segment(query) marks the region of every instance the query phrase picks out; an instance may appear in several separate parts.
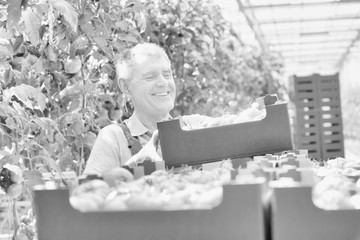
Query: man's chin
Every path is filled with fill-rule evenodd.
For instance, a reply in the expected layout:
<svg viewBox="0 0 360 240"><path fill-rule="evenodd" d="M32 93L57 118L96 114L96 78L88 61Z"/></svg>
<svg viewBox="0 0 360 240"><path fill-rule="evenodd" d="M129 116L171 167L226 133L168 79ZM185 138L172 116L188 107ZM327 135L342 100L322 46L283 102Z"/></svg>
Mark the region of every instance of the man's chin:
<svg viewBox="0 0 360 240"><path fill-rule="evenodd" d="M156 112L158 113L156 114L163 115L168 115L169 113L174 107L173 105L169 106L158 106Z"/></svg>

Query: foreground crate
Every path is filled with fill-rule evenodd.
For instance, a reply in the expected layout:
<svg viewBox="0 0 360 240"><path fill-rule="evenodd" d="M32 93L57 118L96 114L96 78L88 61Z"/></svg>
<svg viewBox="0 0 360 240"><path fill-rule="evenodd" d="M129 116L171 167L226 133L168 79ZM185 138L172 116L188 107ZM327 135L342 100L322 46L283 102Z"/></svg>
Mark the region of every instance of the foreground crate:
<svg viewBox="0 0 360 240"><path fill-rule="evenodd" d="M182 240L186 239L209 240L232 240L236 239L249 240L265 240L265 222L262 199L264 188L264 184L251 184L247 185L224 185L224 194L222 203L213 209L199 210L159 211L135 211L113 212L80 212L72 208L69 202L69 190L35 190L35 199L39 240L97 240L101 239L152 240Z"/></svg>
<svg viewBox="0 0 360 240"><path fill-rule="evenodd" d="M360 240L360 210L327 210L321 209L314 205L312 198L312 187L295 187L293 188L274 188L273 194L272 211L272 240L323 240Z"/></svg>

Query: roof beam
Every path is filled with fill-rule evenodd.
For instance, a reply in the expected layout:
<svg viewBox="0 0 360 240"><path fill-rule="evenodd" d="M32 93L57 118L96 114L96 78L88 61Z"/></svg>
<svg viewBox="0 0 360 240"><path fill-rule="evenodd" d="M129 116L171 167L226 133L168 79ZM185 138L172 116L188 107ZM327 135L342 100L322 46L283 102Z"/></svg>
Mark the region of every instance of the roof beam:
<svg viewBox="0 0 360 240"><path fill-rule="evenodd" d="M286 56L282 56L283 60L287 62L298 61L311 59L319 61L328 60L334 61L334 63L338 62L339 56L341 54L331 53L325 53L317 56L307 55L300 55Z"/></svg>
<svg viewBox="0 0 360 240"><path fill-rule="evenodd" d="M343 53L335 52L324 52L324 53L313 55L309 54L301 55L302 54L296 55L282 55L283 58L288 60L291 59L299 59L297 58L304 59L312 58L315 59L320 59L324 58L324 60L328 58L334 59L335 60L340 58L342 54Z"/></svg>
<svg viewBox="0 0 360 240"><path fill-rule="evenodd" d="M254 15L253 16L253 12L251 11L246 12L244 9L244 5L242 4L241 0L236 0L237 3L239 7L240 12L242 12L248 24L253 31L258 42L263 52L267 53L268 52L268 48L258 24ZM247 4L249 4L248 0L245 0Z"/></svg>
<svg viewBox="0 0 360 240"><path fill-rule="evenodd" d="M353 15L351 16L345 16L332 18L328 18L310 19L305 19L301 18L297 19L282 19L278 21L273 20L269 21L258 21L259 26L260 25L271 24L277 23L276 24L288 23L303 22L301 23L308 22L317 22L326 21L333 20L331 21L345 20L349 20L360 19L360 17L357 15Z"/></svg>
<svg viewBox="0 0 360 240"><path fill-rule="evenodd" d="M342 68L347 57L350 53L351 52L351 48L354 47L357 42L360 41L360 30L359 30L357 35L352 41L349 45L344 53L341 57L338 63L339 69L341 69Z"/></svg>
<svg viewBox="0 0 360 240"><path fill-rule="evenodd" d="M278 50L280 51L284 54L288 54L288 55L292 54L297 53L300 51L302 52L302 55L308 55L309 53L313 53L314 51L323 53L336 52L339 54L340 51L342 53L344 50L345 52L345 47L324 47L319 46L318 48L312 48L308 49L304 48L300 49L288 49ZM276 51L275 49L274 51Z"/></svg>
<svg viewBox="0 0 360 240"><path fill-rule="evenodd" d="M302 44L300 45L311 44L317 44L320 42L315 40L315 41L298 42L291 41L287 41L275 43L276 42L268 42L269 46L273 46L286 45L297 45ZM325 39L324 42L329 43L340 42L344 42L344 40L351 40L349 39Z"/></svg>
<svg viewBox="0 0 360 240"><path fill-rule="evenodd" d="M291 32L279 31L278 33L270 32L264 32L263 30L263 34L265 37L278 36L284 37L289 36L297 36L302 34L309 35L316 35L327 32L328 34L333 33L344 33L353 31L355 32L360 31L360 25L358 28L352 29L338 28L340 29L332 29L329 31L307 31L305 31L309 29L302 29L302 32Z"/></svg>
<svg viewBox="0 0 360 240"><path fill-rule="evenodd" d="M281 8L296 7L311 6L320 6L338 4L356 3L360 3L359 2L358 0L341 0L343 1L321 2L309 2L303 3L285 4L280 4L260 5L256 5L246 4L248 5L244 6L244 10L248 11L249 10L253 10L271 8Z"/></svg>

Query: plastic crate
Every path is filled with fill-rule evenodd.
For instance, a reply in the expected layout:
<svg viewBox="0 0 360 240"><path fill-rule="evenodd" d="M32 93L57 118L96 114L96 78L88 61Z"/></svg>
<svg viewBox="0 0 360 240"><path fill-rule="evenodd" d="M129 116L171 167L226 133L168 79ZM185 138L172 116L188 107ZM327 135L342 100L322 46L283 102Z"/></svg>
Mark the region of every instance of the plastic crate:
<svg viewBox="0 0 360 240"><path fill-rule="evenodd" d="M360 210L354 210L350 209L346 210L326 210L316 207L312 200L312 187L293 187L289 188L283 187L285 188L273 188L272 211L272 240L286 240L290 239L295 240L318 240L322 239L331 240L360 240Z"/></svg>
<svg viewBox="0 0 360 240"><path fill-rule="evenodd" d="M304 77L299 77L295 76L293 80L293 88L292 99L296 107L295 132L295 139L294 141L296 148L303 148L308 150L311 157L320 160L325 160L337 157L344 157L344 142L342 129L341 106L340 91L338 74L334 75L326 76L315 75Z"/></svg>
<svg viewBox="0 0 360 240"><path fill-rule="evenodd" d="M65 239L74 240L124 239L129 240L145 239L150 240L182 240L186 239L209 240L229 239L258 240L264 240L266 235L263 200L264 184L251 184L247 185L224 185L223 200L220 205L212 209L167 211L152 210L144 211L80 212L72 208L69 202L69 190L34 190L35 207L37 218L38 240L61 240Z"/></svg>
<svg viewBox="0 0 360 240"><path fill-rule="evenodd" d="M162 155L166 165L171 167L186 164L191 165L219 161L224 159L241 158L293 149L287 104L284 102L279 103L273 100L274 96L267 95L263 99L266 111L266 116L261 120L202 129L188 130L183 130L181 127L180 119L171 120L157 123L158 125Z"/></svg>

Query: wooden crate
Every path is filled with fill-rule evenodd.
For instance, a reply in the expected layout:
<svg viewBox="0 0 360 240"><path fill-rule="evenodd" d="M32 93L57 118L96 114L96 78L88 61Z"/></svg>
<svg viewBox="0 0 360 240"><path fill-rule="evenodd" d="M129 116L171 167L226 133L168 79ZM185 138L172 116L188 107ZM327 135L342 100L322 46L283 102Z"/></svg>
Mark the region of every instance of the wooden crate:
<svg viewBox="0 0 360 240"><path fill-rule="evenodd" d="M344 157L344 142L342 128L341 105L339 81L338 74L334 75L326 76L315 75L304 77L300 77L294 76L292 84L292 92L291 96L296 108L296 116L294 124L294 129L295 135L294 140L294 144L296 148L309 150L309 154L313 159L324 160L337 157Z"/></svg>

